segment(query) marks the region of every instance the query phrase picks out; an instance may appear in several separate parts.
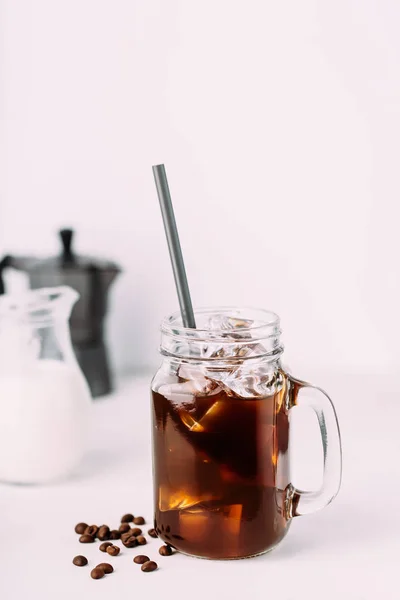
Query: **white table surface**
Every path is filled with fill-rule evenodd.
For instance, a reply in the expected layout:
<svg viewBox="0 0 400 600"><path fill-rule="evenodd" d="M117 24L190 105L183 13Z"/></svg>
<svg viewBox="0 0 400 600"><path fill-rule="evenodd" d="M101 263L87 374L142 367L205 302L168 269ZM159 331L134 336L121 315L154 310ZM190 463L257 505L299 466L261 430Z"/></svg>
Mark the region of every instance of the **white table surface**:
<svg viewBox="0 0 400 600"><path fill-rule="evenodd" d="M201 600L219 598L278 598L282 600L317 599L388 600L400 598L400 468L399 395L397 378L370 375L365 377L324 375L317 382L329 390L335 401L342 430L344 461L343 483L340 494L328 508L313 515L295 519L286 538L276 550L261 557L238 561L206 561L179 555L164 558L158 555L159 540L152 540L142 550L159 563L159 570L145 575L131 559L139 550L122 548L121 556L113 558L98 551L98 544L79 544L73 527L80 521L118 526L120 516L127 511L144 515L150 524L152 512L151 470L148 378L140 377L123 380L114 396L94 401L90 450L78 474L67 481L52 486L32 487L0 485L0 598L4 600L29 599L41 600L130 598L141 597ZM90 579L90 568L105 560L113 563L116 572L98 581ZM78 568L71 564L72 558L81 552L89 558L89 567ZM306 440L297 455L313 453L313 446ZM310 481L317 476L317 468L308 476ZM296 431L296 445L302 432Z"/></svg>

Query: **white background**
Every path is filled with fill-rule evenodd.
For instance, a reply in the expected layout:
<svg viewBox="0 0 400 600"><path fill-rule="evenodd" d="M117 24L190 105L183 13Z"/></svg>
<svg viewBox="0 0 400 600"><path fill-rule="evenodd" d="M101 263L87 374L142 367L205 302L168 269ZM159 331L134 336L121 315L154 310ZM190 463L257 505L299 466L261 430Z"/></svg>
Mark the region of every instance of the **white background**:
<svg viewBox="0 0 400 600"><path fill-rule="evenodd" d="M109 334L118 370L143 367L157 361L158 323L163 315L178 308L151 169L153 163L166 163L195 305L240 304L271 308L282 316L287 351L286 360L304 376L313 369L388 372L398 367L400 273L398 231L400 117L399 4L393 0L279 1L267 0L68 0L2 0L0 7L1 64L2 192L0 207L0 251L54 253L59 249L55 234L59 226L72 225L78 230L77 249L116 259L125 271L113 288Z"/></svg>

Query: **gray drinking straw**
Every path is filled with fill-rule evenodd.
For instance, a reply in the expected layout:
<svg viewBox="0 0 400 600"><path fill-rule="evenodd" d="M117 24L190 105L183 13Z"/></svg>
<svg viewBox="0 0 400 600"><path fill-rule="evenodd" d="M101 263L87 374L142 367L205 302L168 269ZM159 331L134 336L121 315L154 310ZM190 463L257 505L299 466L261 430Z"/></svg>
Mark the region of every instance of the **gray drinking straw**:
<svg viewBox="0 0 400 600"><path fill-rule="evenodd" d="M189 328L196 328L191 298L188 285L182 252L177 228L166 174L164 165L160 164L152 167L160 205L168 246L179 302L183 325Z"/></svg>

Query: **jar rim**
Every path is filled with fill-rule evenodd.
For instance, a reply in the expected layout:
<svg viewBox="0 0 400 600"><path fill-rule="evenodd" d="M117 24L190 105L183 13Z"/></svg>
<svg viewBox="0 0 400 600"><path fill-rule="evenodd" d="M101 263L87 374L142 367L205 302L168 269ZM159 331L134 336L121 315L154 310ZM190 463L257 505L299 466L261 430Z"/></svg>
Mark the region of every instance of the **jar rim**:
<svg viewBox="0 0 400 600"><path fill-rule="evenodd" d="M198 308L194 311L197 328L193 329L183 326L181 312L175 312L165 318L161 324L161 338L160 353L167 357L172 357L181 361L189 361L204 362L215 365L240 364L244 361L265 360L276 360L283 353L283 346L280 340L281 329L279 316L272 311L247 307L227 306Z"/></svg>
<svg viewBox="0 0 400 600"><path fill-rule="evenodd" d="M275 330L279 330L280 320L278 314L270 310L251 307L225 306L217 306L213 307L202 307L194 309L196 323L203 323L205 319L218 315L223 315L237 320L238 324L236 327L224 328L213 328L201 326L194 329L183 326L181 312L177 311L165 317L161 323L161 333L168 335L183 338L191 338L196 337L196 340L207 339L211 336L213 340L226 340L228 333L234 336L236 334L256 334L256 338L265 337L265 331ZM251 321L251 325L247 326L239 324L240 321L244 322Z"/></svg>

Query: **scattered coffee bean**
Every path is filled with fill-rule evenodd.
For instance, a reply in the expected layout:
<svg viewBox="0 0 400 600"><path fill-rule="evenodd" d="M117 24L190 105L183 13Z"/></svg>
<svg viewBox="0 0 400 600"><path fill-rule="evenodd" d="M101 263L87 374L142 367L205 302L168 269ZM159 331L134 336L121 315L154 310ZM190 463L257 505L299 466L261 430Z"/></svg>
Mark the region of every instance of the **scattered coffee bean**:
<svg viewBox="0 0 400 600"><path fill-rule="evenodd" d="M137 543L140 545L144 545L148 542L147 541L145 537L140 535L135 539L137 539Z"/></svg>
<svg viewBox="0 0 400 600"><path fill-rule="evenodd" d="M171 547L168 545L164 545L159 548L159 554L163 556L168 556L172 555L173 552Z"/></svg>
<svg viewBox="0 0 400 600"><path fill-rule="evenodd" d="M137 564L143 564L150 561L149 557L145 555L136 555L138 556L134 557L133 562Z"/></svg>
<svg viewBox="0 0 400 600"><path fill-rule="evenodd" d="M134 521L134 516L130 513L128 513L124 515L123 516L121 519L121 523L128 523Z"/></svg>
<svg viewBox="0 0 400 600"><path fill-rule="evenodd" d="M90 535L94 537L96 537L97 533L99 528L95 525L92 525L87 527L84 533Z"/></svg>
<svg viewBox="0 0 400 600"><path fill-rule="evenodd" d="M113 556L117 556L120 552L120 548L119 547L114 545L111 545L107 547L106 551L109 555Z"/></svg>
<svg viewBox="0 0 400 600"><path fill-rule="evenodd" d="M121 537L121 532L117 530L111 530L110 532L109 539L113 540L120 539Z"/></svg>
<svg viewBox="0 0 400 600"><path fill-rule="evenodd" d="M133 519L134 524L137 525L141 525L145 524L145 519L143 517L139 516Z"/></svg>
<svg viewBox="0 0 400 600"><path fill-rule="evenodd" d="M113 545L111 542L104 542L99 546L99 550L103 552L107 552L107 548Z"/></svg>
<svg viewBox="0 0 400 600"><path fill-rule="evenodd" d="M158 537L157 533L154 528L153 528L148 531L148 535L153 538L157 538Z"/></svg>
<svg viewBox="0 0 400 600"><path fill-rule="evenodd" d="M131 532L131 536L132 535L138 536L142 534L142 530L140 528L136 527L136 528L131 529L130 534Z"/></svg>
<svg viewBox="0 0 400 600"><path fill-rule="evenodd" d="M95 568L99 568L103 570L105 574L109 574L113 572L114 570L112 565L108 563L101 563Z"/></svg>
<svg viewBox="0 0 400 600"><path fill-rule="evenodd" d="M79 541L81 543L92 543L94 542L94 538L92 535L86 534L84 534L80 536Z"/></svg>
<svg viewBox="0 0 400 600"><path fill-rule="evenodd" d="M100 541L104 541L109 539L110 537L110 530L108 526L106 525L101 525L97 533L97 536Z"/></svg>
<svg viewBox="0 0 400 600"><path fill-rule="evenodd" d="M122 542L125 547L130 548L137 546L137 539L136 537L131 535L132 536L127 537L124 539L122 539Z"/></svg>
<svg viewBox="0 0 400 600"><path fill-rule="evenodd" d="M157 563L153 561L148 561L143 564L142 563L141 570L144 572L150 572L155 571L158 567Z"/></svg>
<svg viewBox="0 0 400 600"><path fill-rule="evenodd" d="M91 577L94 579L100 579L104 577L105 573L103 569L99 567L95 567L91 572Z"/></svg>
<svg viewBox="0 0 400 600"><path fill-rule="evenodd" d="M72 561L74 565L79 566L79 567L84 566L88 564L88 561L86 557L81 555L79 555L74 557L73 561Z"/></svg>
<svg viewBox="0 0 400 600"><path fill-rule="evenodd" d="M122 533L121 536L121 540L123 541L127 539L132 536L131 530L128 532Z"/></svg>
<svg viewBox="0 0 400 600"><path fill-rule="evenodd" d="M75 532L80 535L82 535L85 531L88 526L86 523L80 522L82 523L78 523L75 527Z"/></svg>
<svg viewBox="0 0 400 600"><path fill-rule="evenodd" d="M119 532L122 533L126 533L130 531L130 525L127 523L122 523L119 528Z"/></svg>

